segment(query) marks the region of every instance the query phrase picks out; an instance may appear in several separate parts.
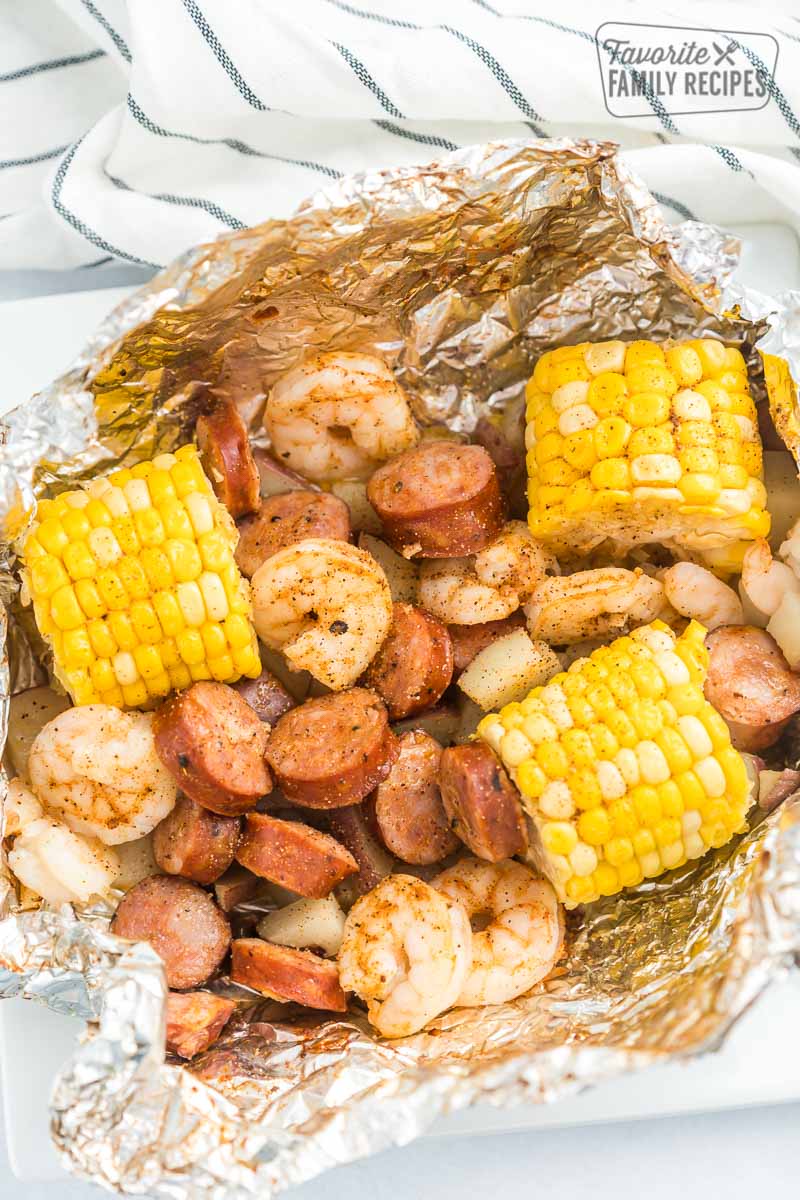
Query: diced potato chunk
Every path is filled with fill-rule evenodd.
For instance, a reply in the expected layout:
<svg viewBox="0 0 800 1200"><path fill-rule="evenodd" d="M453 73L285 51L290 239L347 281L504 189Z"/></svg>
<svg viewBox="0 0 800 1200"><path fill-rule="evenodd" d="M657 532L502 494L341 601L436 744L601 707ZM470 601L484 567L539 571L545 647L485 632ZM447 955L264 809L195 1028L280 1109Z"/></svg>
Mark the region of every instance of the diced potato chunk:
<svg viewBox="0 0 800 1200"><path fill-rule="evenodd" d="M332 482L331 487L331 492L347 504L350 514L352 528L357 532L362 532L379 535L383 529L380 519L367 498L366 483L360 480L343 480Z"/></svg>
<svg viewBox="0 0 800 1200"><path fill-rule="evenodd" d="M493 642L478 654L459 677L458 686L476 704L485 711L499 708L506 704L523 699L532 688L543 684L562 669L557 656L545 642L532 640L524 629L517 629Z"/></svg>
<svg viewBox="0 0 800 1200"><path fill-rule="evenodd" d="M392 597L395 602L412 604L416 602L418 575L417 566L392 550L386 543L368 533L362 533L358 540L359 547L372 555L384 572L388 581Z"/></svg>
<svg viewBox="0 0 800 1200"><path fill-rule="evenodd" d="M34 740L42 728L57 715L72 705L67 695L60 695L45 685L29 689L12 696L10 700L7 749L11 764L21 778L28 780L27 766L30 749Z"/></svg>
<svg viewBox="0 0 800 1200"><path fill-rule="evenodd" d="M265 940L298 949L320 949L331 958L336 955L341 945L345 922L344 914L333 895L322 899L312 899L304 898L267 914L258 923L258 933Z"/></svg>

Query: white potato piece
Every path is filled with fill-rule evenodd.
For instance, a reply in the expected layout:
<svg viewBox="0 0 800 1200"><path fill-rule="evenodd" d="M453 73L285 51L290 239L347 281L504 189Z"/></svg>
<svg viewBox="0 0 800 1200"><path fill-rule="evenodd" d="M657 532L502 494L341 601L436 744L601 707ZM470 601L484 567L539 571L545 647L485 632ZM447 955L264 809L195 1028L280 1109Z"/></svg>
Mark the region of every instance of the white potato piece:
<svg viewBox="0 0 800 1200"><path fill-rule="evenodd" d="M774 638L787 660L792 671L800 668L800 595L794 592L787 592L766 626L768 632Z"/></svg>
<svg viewBox="0 0 800 1200"><path fill-rule="evenodd" d="M44 811L40 803L33 793L20 778L10 780L5 800L2 806L2 836L7 837L16 836L24 831L33 822L43 817Z"/></svg>
<svg viewBox="0 0 800 1200"><path fill-rule="evenodd" d="M331 492L345 503L349 510L352 529L357 532L365 532L369 534L381 534L382 526L380 519L367 498L366 487L366 482L361 480L341 480L331 483Z"/></svg>
<svg viewBox="0 0 800 1200"><path fill-rule="evenodd" d="M47 685L24 690L10 698L7 749L12 767L21 778L28 780L28 759L33 742L40 731L51 719L71 706L69 697L57 693Z"/></svg>
<svg viewBox="0 0 800 1200"><path fill-rule="evenodd" d="M369 553L378 563L383 570L388 581L393 601L397 603L416 604L419 570L418 566L394 551L383 541L364 531L359 537L358 546Z"/></svg>
<svg viewBox="0 0 800 1200"><path fill-rule="evenodd" d="M28 826L16 839L8 857L10 867L19 881L52 904L85 902L94 897L104 898L115 885L119 870L119 863L115 852L95 839L80 836L59 822L41 818Z"/></svg>
<svg viewBox="0 0 800 1200"><path fill-rule="evenodd" d="M479 653L457 679L458 686L472 701L485 711L494 710L514 701L522 700L532 688L542 685L562 669L558 656L545 642L533 641L524 629L517 629L493 642Z"/></svg>
<svg viewBox="0 0 800 1200"><path fill-rule="evenodd" d="M115 848L120 867L115 886L126 891L150 876L162 873L154 858L151 833L135 840L120 844Z"/></svg>
<svg viewBox="0 0 800 1200"><path fill-rule="evenodd" d="M323 899L301 899L287 906L266 914L258 923L258 934L265 940L298 949L320 948L328 957L334 957L338 952L342 942L345 924L345 916L334 897L330 896Z"/></svg>
<svg viewBox="0 0 800 1200"><path fill-rule="evenodd" d="M777 553L789 530L800 512L800 485L796 463L791 453L787 451L765 451L763 456L764 466L764 482L767 493L767 507L771 517L771 526L769 538L773 553Z"/></svg>

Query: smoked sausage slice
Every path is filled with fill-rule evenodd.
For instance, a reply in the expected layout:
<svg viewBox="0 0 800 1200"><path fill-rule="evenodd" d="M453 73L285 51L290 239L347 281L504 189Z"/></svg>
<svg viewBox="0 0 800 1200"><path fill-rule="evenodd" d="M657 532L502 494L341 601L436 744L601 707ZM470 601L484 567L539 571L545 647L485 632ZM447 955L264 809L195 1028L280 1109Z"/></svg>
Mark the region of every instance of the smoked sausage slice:
<svg viewBox="0 0 800 1200"><path fill-rule="evenodd" d="M267 729L250 706L233 688L217 682L200 681L172 697L156 711L153 725L156 751L184 793L210 811L225 815L238 815L253 808L260 797L271 791L271 779L263 758L268 734Z"/></svg>
<svg viewBox="0 0 800 1200"><path fill-rule="evenodd" d="M295 700L288 691L270 671L264 668L256 679L242 679L231 686L247 703L263 723L273 726L281 716L295 705Z"/></svg>
<svg viewBox="0 0 800 1200"><path fill-rule="evenodd" d="M258 511L239 522L239 541L235 551L236 562L244 575L251 577L264 561L281 549L308 538L321 538L348 541L351 533L349 509L343 501L331 493L295 490L265 498L261 503Z"/></svg>
<svg viewBox="0 0 800 1200"><path fill-rule="evenodd" d="M508 617L488 622L471 625L450 624L447 626L453 649L454 672L461 673L479 653L494 641L517 628L526 626L524 611L520 609Z"/></svg>
<svg viewBox="0 0 800 1200"><path fill-rule="evenodd" d="M526 826L518 794L501 764L489 746L480 741L446 748L441 755L439 780L444 807L453 829L475 855L490 862L497 862L525 852L528 843Z"/></svg>
<svg viewBox="0 0 800 1200"><path fill-rule="evenodd" d="M335 808L359 802L386 777L396 754L396 740L389 727L386 707L372 691L358 687L306 701L281 717L269 736L266 749L266 758L275 775L278 785L289 800L310 808Z"/></svg>
<svg viewBox="0 0 800 1200"><path fill-rule="evenodd" d="M218 401L211 410L197 419L196 436L203 466L217 497L235 519L257 509L260 496L260 483L259 472L250 447L246 427L232 400Z"/></svg>
<svg viewBox="0 0 800 1200"><path fill-rule="evenodd" d="M205 1050L215 1042L236 1007L234 1002L206 991L185 993L170 992L167 997L166 1014L166 1045L168 1051L187 1059Z"/></svg>
<svg viewBox="0 0 800 1200"><path fill-rule="evenodd" d="M241 842L236 852L237 861L253 873L305 897L320 898L326 897L343 878L358 871L358 864L349 851L331 836L300 822L283 820L256 812L248 814Z"/></svg>
<svg viewBox="0 0 800 1200"><path fill-rule="evenodd" d="M153 852L157 866L167 874L181 876L203 884L212 884L231 866L240 834L240 818L217 815L207 810L185 795L180 795L173 809L156 828L153 834Z"/></svg>
<svg viewBox="0 0 800 1200"><path fill-rule="evenodd" d="M148 942L164 962L167 983L170 988L182 990L197 987L206 981L219 967L230 946L231 934L228 922L211 897L195 883L175 876L155 875L143 880L128 891L121 901L111 923L112 932L123 938Z"/></svg>
<svg viewBox="0 0 800 1200"><path fill-rule="evenodd" d="M445 442L426 442L408 451L379 468L372 476L367 486L368 499L380 517L388 542L409 557L442 558L475 555L499 533L504 514L499 484L492 458L483 447Z"/></svg>
<svg viewBox="0 0 800 1200"><path fill-rule="evenodd" d="M398 720L429 708L436 704L450 683L453 671L453 651L447 627L435 617L409 604L394 603L391 629L363 678L364 684L377 692L387 706L390 720Z"/></svg>
<svg viewBox="0 0 800 1200"><path fill-rule="evenodd" d="M297 1003L307 1007L329 1011L346 1012L346 1000L340 984L337 965L308 951L289 948L255 938L241 938L233 941L232 950L231 980L279 1001Z"/></svg>
<svg viewBox="0 0 800 1200"><path fill-rule="evenodd" d="M705 643L709 653L709 667L704 689L706 698L725 720L729 727L734 748L744 752L757 752L775 744L794 713L800 710L800 675L793 673L777 643L765 630L752 626L732 625L720 627L707 635Z"/></svg>
<svg viewBox="0 0 800 1200"><path fill-rule="evenodd" d="M373 822L361 803L332 810L329 817L329 823L332 834L350 851L358 866L358 874L348 881L348 885L360 896L371 890L396 867L396 861L378 841L373 828Z"/></svg>
<svg viewBox="0 0 800 1200"><path fill-rule="evenodd" d="M398 755L387 778L378 787L374 795L374 815L382 840L389 851L404 862L416 865L429 865L439 861L458 848L459 840L452 830L443 805L438 779L442 748L432 737L421 731L411 731L399 738Z"/></svg>

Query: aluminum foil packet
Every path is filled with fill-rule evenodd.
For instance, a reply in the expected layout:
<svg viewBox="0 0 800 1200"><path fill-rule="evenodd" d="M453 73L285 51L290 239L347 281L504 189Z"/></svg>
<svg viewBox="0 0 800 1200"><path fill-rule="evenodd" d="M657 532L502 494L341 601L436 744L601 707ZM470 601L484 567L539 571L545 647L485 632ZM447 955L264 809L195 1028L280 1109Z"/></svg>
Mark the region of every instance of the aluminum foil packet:
<svg viewBox="0 0 800 1200"><path fill-rule="evenodd" d="M101 472L172 448L189 438L203 394L232 395L255 433L271 382L308 351L331 348L375 350L392 364L422 421L469 432L480 416L518 402L537 355L551 346L585 339L690 336L709 329L743 348L785 443L797 450L800 434L793 378L800 378L799 295L771 299L736 287L736 240L701 224L667 227L653 198L608 143L564 140L507 142L468 148L424 167L368 172L313 195L291 219L223 237L182 257L112 312L66 374L9 416L0 450L0 510L5 538L0 578L9 634L0 676L5 729L9 694L44 680L41 647L18 595L13 548L37 500ZM120 1192L190 1200L233 1200L269 1196L334 1166L414 1139L441 1114L475 1103L550 1102L621 1073L714 1050L764 988L790 971L800 955L800 802L789 800L737 840L700 861L570 916L566 957L546 984L510 1005L447 1013L417 1036L391 1042L377 1038L359 1014L331 1020L272 1004L243 1005L217 1044L186 1067L164 1057L164 973L154 951L110 936L106 908L34 908L7 871L0 883L0 995L21 995L86 1018L87 1032L56 1079L51 1102L52 1135L68 1169Z"/></svg>

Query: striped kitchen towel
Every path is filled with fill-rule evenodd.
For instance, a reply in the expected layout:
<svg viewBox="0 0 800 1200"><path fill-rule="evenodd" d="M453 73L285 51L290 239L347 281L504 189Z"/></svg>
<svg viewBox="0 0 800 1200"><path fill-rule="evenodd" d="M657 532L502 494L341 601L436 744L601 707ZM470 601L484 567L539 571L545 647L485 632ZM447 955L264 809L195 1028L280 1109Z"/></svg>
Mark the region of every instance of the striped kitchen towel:
<svg viewBox="0 0 800 1200"><path fill-rule="evenodd" d="M456 147L504 137L594 136L616 138L673 220L695 218L722 224L759 220L788 221L800 229L800 23L796 0L766 6L685 0L647 4L607 0L279 0L0 0L0 268L99 266L117 260L160 266L191 244L292 211L301 199L343 174L370 167L427 162Z"/></svg>

